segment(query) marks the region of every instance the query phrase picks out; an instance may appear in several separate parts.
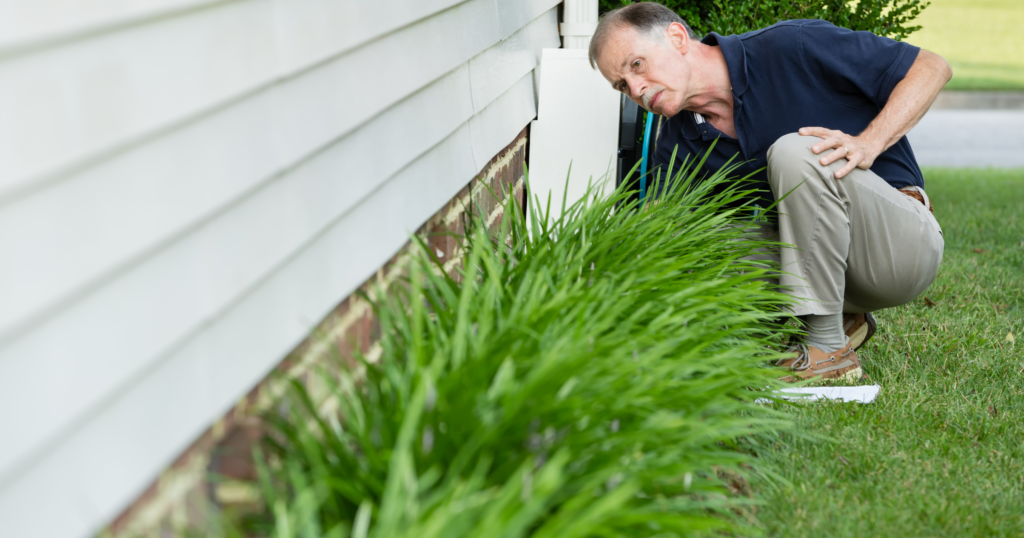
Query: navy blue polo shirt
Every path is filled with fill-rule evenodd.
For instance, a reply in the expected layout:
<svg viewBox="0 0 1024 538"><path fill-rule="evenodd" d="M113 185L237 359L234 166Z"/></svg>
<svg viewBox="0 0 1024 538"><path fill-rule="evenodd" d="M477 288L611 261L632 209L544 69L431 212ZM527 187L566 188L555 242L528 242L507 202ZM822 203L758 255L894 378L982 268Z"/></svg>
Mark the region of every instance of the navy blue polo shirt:
<svg viewBox="0 0 1024 538"><path fill-rule="evenodd" d="M693 112L683 111L661 123L652 160L652 168L666 170L674 148L679 145L673 170L678 170L685 156L703 156L714 140L719 139L704 165L701 175L720 169L731 158L745 162L733 175L740 178L751 175L755 185L764 192L761 202L766 206L773 201L765 171L767 151L776 140L803 127L819 126L858 136L886 105L894 86L903 79L918 55L920 48L865 32L840 28L823 20L793 20L780 22L769 27L740 35L722 36L712 32L701 41L708 45L719 46L726 62L732 85L736 139L727 136ZM914 185L923 187L923 177L907 138L903 137L874 161L871 170L896 188Z"/></svg>

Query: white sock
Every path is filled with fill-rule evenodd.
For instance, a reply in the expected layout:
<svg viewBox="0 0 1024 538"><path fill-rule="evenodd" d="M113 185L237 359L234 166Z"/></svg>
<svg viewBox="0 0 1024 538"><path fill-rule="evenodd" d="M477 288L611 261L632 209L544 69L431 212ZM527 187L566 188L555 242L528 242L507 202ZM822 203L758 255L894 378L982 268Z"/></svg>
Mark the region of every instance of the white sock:
<svg viewBox="0 0 1024 538"><path fill-rule="evenodd" d="M842 313L824 315L810 315L800 316L807 330L805 342L808 346L813 346L826 352L832 352L843 348L848 344L842 325Z"/></svg>

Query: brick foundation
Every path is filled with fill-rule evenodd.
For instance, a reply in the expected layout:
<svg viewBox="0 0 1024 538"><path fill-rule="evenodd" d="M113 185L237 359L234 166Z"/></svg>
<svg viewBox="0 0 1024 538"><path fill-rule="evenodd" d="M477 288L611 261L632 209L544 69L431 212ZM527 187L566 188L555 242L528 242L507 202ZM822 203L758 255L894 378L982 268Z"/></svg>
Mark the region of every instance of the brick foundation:
<svg viewBox="0 0 1024 538"><path fill-rule="evenodd" d="M379 326L367 301L353 294L341 302L317 327L310 336L282 361L273 373L257 386L223 417L209 428L99 535L111 538L179 536L182 530L201 528L211 509L228 505L244 505L255 501L255 495L246 482L256 478L250 450L263 434L259 415L275 402L283 392L288 378L307 380L310 367L327 364L328 359L341 356L343 364L353 364L357 351L371 358L380 354L377 342ZM500 221L504 193L511 190L522 205L527 137L525 128L509 145L490 161L474 180L468 184L418 231L450 273L461 267L462 253L456 236L463 232L463 216L468 211L487 215L490 226ZM408 264L408 244L359 289L371 296L385 290L402 273Z"/></svg>

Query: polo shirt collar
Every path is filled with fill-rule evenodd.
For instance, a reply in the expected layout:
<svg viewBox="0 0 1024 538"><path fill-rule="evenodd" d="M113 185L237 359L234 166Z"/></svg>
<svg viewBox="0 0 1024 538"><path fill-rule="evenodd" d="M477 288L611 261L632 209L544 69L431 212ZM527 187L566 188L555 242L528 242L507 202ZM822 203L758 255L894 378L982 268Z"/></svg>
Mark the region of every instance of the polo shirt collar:
<svg viewBox="0 0 1024 538"><path fill-rule="evenodd" d="M747 88L747 76L744 47L741 39L737 35L722 36L714 32L710 33L700 41L705 45L718 46L722 52L728 68L733 95L738 97L744 93Z"/></svg>

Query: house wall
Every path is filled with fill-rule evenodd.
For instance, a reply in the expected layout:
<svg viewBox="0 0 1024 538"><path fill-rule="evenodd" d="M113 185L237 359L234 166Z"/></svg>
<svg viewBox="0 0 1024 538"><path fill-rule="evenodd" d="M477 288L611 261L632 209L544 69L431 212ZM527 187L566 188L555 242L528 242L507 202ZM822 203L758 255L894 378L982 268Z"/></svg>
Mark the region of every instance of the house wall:
<svg viewBox="0 0 1024 538"><path fill-rule="evenodd" d="M332 310L398 252L406 240L513 141L536 113L535 69L541 48L559 46L555 0L394 0L387 2L304 0L18 0L7 4L0 26L0 427L0 536L87 536L102 528L152 484L155 478L259 383Z"/></svg>
<svg viewBox="0 0 1024 538"><path fill-rule="evenodd" d="M409 274L411 241L360 287L361 295L352 294L335 307L273 371L187 448L101 534L101 538L122 538L184 536L202 535L221 510L259 510L258 473L252 454L267 431L264 417L274 411L293 381L304 383L309 395L321 409L330 409L334 395L319 381L326 374L357 366L360 356L371 361L378 360L382 351L379 343L380 325L369 301L393 292L393 287ZM484 169L416 232L453 278L459 278L464 256L461 239L466 218L484 214L493 233L500 229L506 208L521 209L524 203L527 132L526 128L507 147L498 153ZM516 204L505 200L509 194L516 198Z"/></svg>

